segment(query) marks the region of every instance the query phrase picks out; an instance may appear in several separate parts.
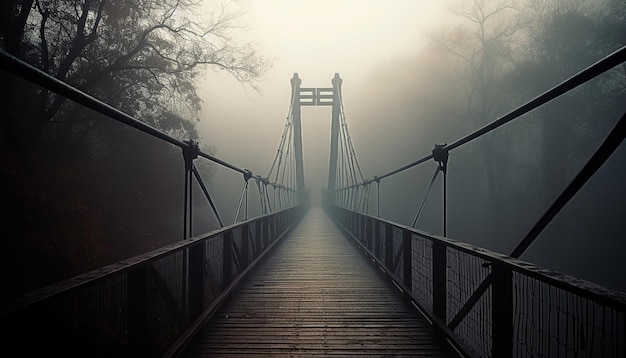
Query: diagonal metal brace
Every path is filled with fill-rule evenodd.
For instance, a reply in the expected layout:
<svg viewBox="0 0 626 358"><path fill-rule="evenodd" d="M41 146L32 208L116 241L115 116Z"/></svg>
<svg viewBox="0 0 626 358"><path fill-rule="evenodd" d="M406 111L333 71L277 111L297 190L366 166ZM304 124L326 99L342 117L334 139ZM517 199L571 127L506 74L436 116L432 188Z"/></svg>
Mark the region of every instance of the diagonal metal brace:
<svg viewBox="0 0 626 358"><path fill-rule="evenodd" d="M211 207L220 226L220 227L224 227L224 226L223 222L208 190L198 171L195 166L195 165L192 164L191 169L195 177L203 192Z"/></svg>

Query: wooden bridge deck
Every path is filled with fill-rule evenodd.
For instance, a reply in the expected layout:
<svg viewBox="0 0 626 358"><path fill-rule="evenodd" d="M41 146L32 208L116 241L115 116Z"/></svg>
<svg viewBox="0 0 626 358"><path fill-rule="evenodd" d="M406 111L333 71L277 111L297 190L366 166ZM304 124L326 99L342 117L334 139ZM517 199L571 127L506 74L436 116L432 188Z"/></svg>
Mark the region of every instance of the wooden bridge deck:
<svg viewBox="0 0 626 358"><path fill-rule="evenodd" d="M399 294L397 289L345 238L321 209L313 208L296 228L256 270L234 292L232 296L192 342L185 353L186 357L207 356L265 355L294 356L429 356L449 357L458 355L445 341L435 335L429 323Z"/></svg>

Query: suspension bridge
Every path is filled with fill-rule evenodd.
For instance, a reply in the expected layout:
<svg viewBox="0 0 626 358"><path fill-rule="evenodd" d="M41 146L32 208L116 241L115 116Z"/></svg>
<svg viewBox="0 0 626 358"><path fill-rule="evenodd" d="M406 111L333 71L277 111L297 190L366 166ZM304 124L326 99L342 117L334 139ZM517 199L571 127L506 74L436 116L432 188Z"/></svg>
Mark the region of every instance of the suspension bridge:
<svg viewBox="0 0 626 358"><path fill-rule="evenodd" d="M342 101L342 80L337 73L328 88L301 87L302 81L296 73L291 80L290 108L276 155L266 176L252 172L203 152L195 142L178 140L3 52L0 56L0 67L93 110L181 149L185 170L183 232L179 242L23 295L1 306L3 349L20 355L141 356L180 356L184 357L232 355L339 356L550 357L626 357L626 295L519 260L538 235L621 144L626 134L626 113L590 159L510 254L501 254L447 238L446 179L449 153L626 62L626 46L597 62L572 77L488 125L449 144L436 144L431 153L392 171L364 178L350 135ZM429 188L442 175L443 203L443 236L437 236L381 218L379 209L371 208L370 195L380 195L380 182L403 171L433 160L438 164ZM301 122L302 106L327 106L331 108L329 175L323 208L310 208L310 194L305 186ZM224 223L195 163L202 159L241 174L242 187L233 224ZM200 188L221 228L209 233L193 233L194 186ZM260 200L260 215L249 219L247 202L250 182L256 187ZM421 202L413 226L425 205Z"/></svg>

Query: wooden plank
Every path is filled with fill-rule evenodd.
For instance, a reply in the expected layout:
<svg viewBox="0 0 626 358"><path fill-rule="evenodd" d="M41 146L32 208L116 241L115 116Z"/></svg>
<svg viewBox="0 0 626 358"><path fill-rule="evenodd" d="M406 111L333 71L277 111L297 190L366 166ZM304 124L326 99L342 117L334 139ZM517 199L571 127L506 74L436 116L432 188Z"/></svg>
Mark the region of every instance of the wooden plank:
<svg viewBox="0 0 626 358"><path fill-rule="evenodd" d="M190 345L184 355L188 357L248 355L352 356L385 356L389 355L450 357L459 355L441 338L437 336L431 326L399 293L396 287L383 276L340 232L321 209L312 209L295 230L252 275L248 277Z"/></svg>

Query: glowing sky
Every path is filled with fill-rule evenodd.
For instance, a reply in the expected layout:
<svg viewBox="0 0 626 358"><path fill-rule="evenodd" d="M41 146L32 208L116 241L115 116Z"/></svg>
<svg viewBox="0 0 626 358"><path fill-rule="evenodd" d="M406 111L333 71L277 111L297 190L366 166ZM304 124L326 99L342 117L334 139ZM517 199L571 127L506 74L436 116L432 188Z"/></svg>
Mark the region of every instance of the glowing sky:
<svg viewBox="0 0 626 358"><path fill-rule="evenodd" d="M415 53L422 46L424 32L438 25L444 12L442 2L431 0L319 0L313 1L273 0L238 2L246 12L240 23L248 28L242 37L257 44L260 52L266 57L274 59L274 65L260 84L261 93L247 90L226 74L210 72L203 86L202 96L205 102L205 109L200 129L205 142L215 145L218 157L266 176L278 145L288 108L291 88L289 82L294 72L298 72L304 87L330 87L330 81L336 71L344 78L343 95L348 117L352 106L358 105L357 90L373 70L395 59ZM327 174L330 121L330 107L303 109L303 126L306 186L317 188L324 187Z"/></svg>

